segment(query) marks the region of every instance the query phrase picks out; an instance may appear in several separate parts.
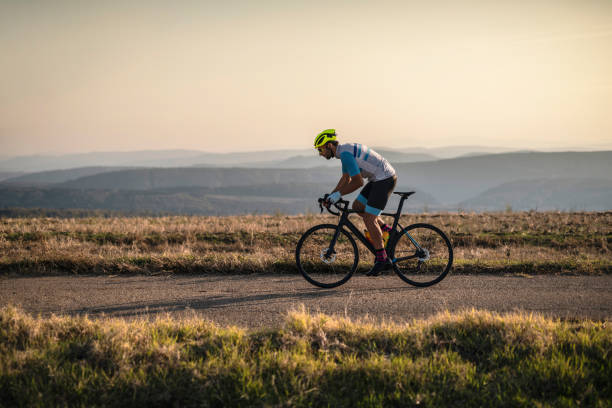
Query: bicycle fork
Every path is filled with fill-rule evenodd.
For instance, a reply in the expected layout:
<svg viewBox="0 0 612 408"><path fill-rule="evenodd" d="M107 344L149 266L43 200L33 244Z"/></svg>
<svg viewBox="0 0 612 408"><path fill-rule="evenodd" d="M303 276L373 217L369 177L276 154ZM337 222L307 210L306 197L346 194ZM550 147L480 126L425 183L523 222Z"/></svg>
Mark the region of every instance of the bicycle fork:
<svg viewBox="0 0 612 408"><path fill-rule="evenodd" d="M336 243L340 234L341 229L343 228L344 222L347 218L348 217L348 213L344 212L341 217L335 232L333 236L329 246L326 251L324 257L325 255L324 263L326 258L328 260L336 253L334 249Z"/></svg>

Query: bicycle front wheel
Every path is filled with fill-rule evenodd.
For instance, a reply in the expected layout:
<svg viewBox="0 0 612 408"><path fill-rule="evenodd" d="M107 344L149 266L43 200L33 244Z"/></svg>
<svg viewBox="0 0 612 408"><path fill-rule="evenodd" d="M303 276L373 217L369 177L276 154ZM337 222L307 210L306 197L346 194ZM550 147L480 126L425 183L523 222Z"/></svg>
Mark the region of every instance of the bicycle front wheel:
<svg viewBox="0 0 612 408"><path fill-rule="evenodd" d="M324 288L331 288L339 286L348 281L356 269L359 261L357 246L353 238L342 228L333 247L330 251L331 242L338 226L330 224L323 224L314 227L305 232L299 241L296 248L296 262L299 270L307 281L314 285Z"/></svg>
<svg viewBox="0 0 612 408"><path fill-rule="evenodd" d="M441 281L448 273L453 263L453 253L451 243L445 234L436 227L428 224L413 224L403 229L397 236L393 245L392 256L394 270L402 280L414 286L425 287L433 285Z"/></svg>

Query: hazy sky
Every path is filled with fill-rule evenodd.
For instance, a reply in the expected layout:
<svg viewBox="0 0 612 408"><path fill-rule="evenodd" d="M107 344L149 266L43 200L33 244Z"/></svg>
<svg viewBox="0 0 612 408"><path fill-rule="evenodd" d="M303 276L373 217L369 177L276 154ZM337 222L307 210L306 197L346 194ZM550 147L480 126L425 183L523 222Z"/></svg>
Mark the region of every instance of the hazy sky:
<svg viewBox="0 0 612 408"><path fill-rule="evenodd" d="M492 145L523 148L555 148L585 146L612 147L612 0L362 1L74 1L0 0L0 155L155 149L194 149L210 151L255 150L310 147L317 131L335 126L343 140L395 147L433 147L462 144Z"/></svg>

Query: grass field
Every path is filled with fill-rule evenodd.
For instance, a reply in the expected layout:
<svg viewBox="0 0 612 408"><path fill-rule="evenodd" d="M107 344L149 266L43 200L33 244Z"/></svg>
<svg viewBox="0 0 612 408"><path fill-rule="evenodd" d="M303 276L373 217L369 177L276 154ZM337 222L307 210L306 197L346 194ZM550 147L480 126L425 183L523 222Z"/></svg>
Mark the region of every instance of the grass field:
<svg viewBox="0 0 612 408"><path fill-rule="evenodd" d="M521 406L530 407L575 406L612 407L612 331L608 321L562 321L520 313L502 315L481 311L443 314L401 325L311 314L303 310L290 313L281 327L249 331L234 327L221 327L197 318L176 320L168 318L149 321L78 317L34 317L10 306L0 308L0 407L29 406L420 406ZM306 229L323 222L335 222L335 218L316 215L280 216L179 217L0 218L0 273L7 275L165 273L297 273L294 258L295 243ZM402 216L402 226L417 222L433 223L448 233L456 252L453 273L532 274L554 273L591 275L612 273L612 213L507 213L479 214L424 214ZM362 269L371 265L370 256L361 248Z"/></svg>
<svg viewBox="0 0 612 408"><path fill-rule="evenodd" d="M222 217L194 217L180 216L166 217L14 218L0 218L0 273L35 274L134 273L297 273L294 258L295 245L303 232L312 226L324 222L336 222L336 217L309 214L304 216L264 215ZM447 232L454 246L455 258L453 273L531 274L554 273L583 274L607 274L612 272L612 212L588 213L519 212L513 213L420 214L403 216L401 222L404 226L417 222L432 223ZM360 246L361 268L371 266L372 256Z"/></svg>
<svg viewBox="0 0 612 408"><path fill-rule="evenodd" d="M256 331L220 327L196 318L179 321L163 318L154 322L70 317L34 318L10 307L0 308L0 406L378 406L465 407L523 406L528 407L569 406L608 407L612 405L612 329L607 322L562 322L525 314L498 315L486 312L468 311L452 315L447 313L401 325L361 322L298 311L289 314L282 328Z"/></svg>

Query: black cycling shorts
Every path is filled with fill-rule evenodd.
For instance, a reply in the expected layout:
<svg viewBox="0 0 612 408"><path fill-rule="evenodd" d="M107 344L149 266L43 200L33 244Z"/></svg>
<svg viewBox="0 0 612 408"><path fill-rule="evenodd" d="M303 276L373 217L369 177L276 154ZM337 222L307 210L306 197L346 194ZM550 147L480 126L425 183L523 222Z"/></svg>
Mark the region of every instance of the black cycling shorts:
<svg viewBox="0 0 612 408"><path fill-rule="evenodd" d="M386 205L389 198L395 187L397 179L397 176L393 176L386 179L374 182L368 182L362 190L356 200L360 202L366 206L365 211L368 213L379 216Z"/></svg>

